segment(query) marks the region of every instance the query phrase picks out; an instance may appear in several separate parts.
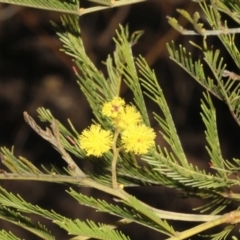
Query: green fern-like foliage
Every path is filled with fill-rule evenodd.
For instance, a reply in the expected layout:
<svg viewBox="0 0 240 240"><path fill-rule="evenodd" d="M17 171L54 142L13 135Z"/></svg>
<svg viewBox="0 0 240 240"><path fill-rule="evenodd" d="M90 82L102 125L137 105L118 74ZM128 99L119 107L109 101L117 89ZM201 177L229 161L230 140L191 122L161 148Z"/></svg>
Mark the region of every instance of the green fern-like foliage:
<svg viewBox="0 0 240 240"><path fill-rule="evenodd" d="M168 17L169 24L182 34L198 34L203 36L203 45L192 42L190 43L202 51L202 58L197 60L182 46L177 46L173 41L167 45L171 59L187 72L200 84L205 88L201 102L201 117L205 126L206 148L211 168L216 171L210 173L190 163L184 151L162 89L155 73L142 56L134 57L132 51L132 47L142 35L141 31L130 34L127 27L119 26L114 38L115 46L115 51L107 57L104 63L107 74L102 74L87 55L81 37L81 30L79 24L79 16L81 12L79 2L74 0L58 1L47 1L43 0L1 1L2 2L64 12L68 15L61 16L61 24L52 24L63 45L61 50L71 57L75 64L75 70L80 89L88 101L94 115L93 122L100 124L103 128L112 131L114 130L109 119L103 116L102 109L104 104L119 95L123 83L131 90L133 97L131 102L141 114L142 121L147 127L151 126L145 99L148 98L157 105L158 109L153 115L160 128L160 132L166 143L165 147L157 145L146 154L141 156L137 156L131 153L120 150L116 170L118 187L112 185L114 152L108 151L99 159L93 156L87 157L87 153L82 149L79 143L79 132L68 119L68 126L64 126L48 109L41 108L37 110L40 121L47 122L49 127L45 129L40 128L34 119L25 112L24 119L34 131L53 146L58 151L61 158L67 164L66 168L60 169L34 166L30 161L22 157L17 158L12 150L1 147L2 161L6 170L0 171L0 179L9 180L26 180L50 182L95 188L114 197L114 204L79 193L70 188L67 192L78 203L92 208L98 211L116 216L119 220L112 224L98 223L88 220L84 221L68 218L57 213L29 203L19 196L0 188L0 218L17 225L43 239L55 239L45 226L33 222L24 214L33 214L49 220L63 229L75 240L92 238L117 240L130 239L116 228L122 225L136 223L161 233L171 239L187 239L192 236L220 224L228 224L225 228L212 236L212 239L226 239L240 220L240 212L239 208L240 194L232 191L233 187L239 186L239 178L240 160L235 158L230 161L226 160L222 154L218 135L216 113L212 99L212 95L225 102L236 122L240 125L239 92L239 82L240 76L228 69L220 50L208 46L207 36L216 33L239 68L239 53L236 45L233 31L228 29L226 21L222 26L222 13L226 14L238 23L240 12L238 1L197 1L212 29L207 31L198 12L191 15L184 10L177 10L193 25L193 30L187 30L178 24L176 19ZM153 208L128 193L123 189L132 186L145 186L165 186L182 192L185 197L195 197L204 199L208 202L195 209L196 214L175 213ZM122 0L117 1L103 0L92 0L97 6L90 9L89 12L97 10L139 2ZM204 222L192 228L181 231L173 228L168 220ZM96 167L96 172L92 172L88 169L80 169L74 159L85 162L86 158ZM2 231L0 235L7 239L19 239L12 234ZM208 77L205 71L205 64L213 74ZM120 148L120 141L116 141L116 146ZM230 207L233 211L227 212Z"/></svg>
<svg viewBox="0 0 240 240"><path fill-rule="evenodd" d="M201 45L191 42L191 44L201 50L202 54L202 59L194 60L191 53L187 53L187 49L180 45L176 46L174 42L168 44L167 46L171 59L174 61L209 92L204 97L208 104L208 108L202 100L202 112L201 116L206 127L206 139L208 143L207 150L211 160L211 165L219 177L228 181L234 174L239 182L238 172L239 164L238 160L232 159L231 163L227 160L223 158L217 132L216 115L209 93L226 103L232 116L239 126L239 113L239 75L233 72L224 60L223 56L220 49L216 49L212 46L208 47L208 35L216 35L220 40L238 68L239 68L239 51L236 44L235 38L235 34L240 33L239 28L229 28L227 22L224 18L227 15L239 24L239 17L240 11L239 6L240 2L238 0L234 1L200 1L199 5L204 14L206 20L212 29L207 30L202 24L197 26L201 29L197 29L192 17L183 10L177 11L182 15L192 24L194 30L187 30L180 26L174 18L169 17L169 22L175 29L183 34L199 34L203 36L203 44ZM214 207L214 213L221 211L227 206L232 203L233 198L229 196L235 194L234 201L239 202L239 194L231 191L233 185L238 186L237 181L234 185L230 184L224 187L230 194L221 194L225 199L217 197L207 204L199 208L204 211ZM234 226L228 226L222 231L212 236L212 239L226 239L229 234L232 230ZM205 65L209 68L212 74L208 75L205 71Z"/></svg>
<svg viewBox="0 0 240 240"><path fill-rule="evenodd" d="M74 14L78 14L79 10L79 2L76 0L66 0L62 1L56 0L49 1L45 0L35 0L37 1L29 0L2 0L0 2L5 3L12 4L16 5L29 7L54 11L69 13Z"/></svg>
<svg viewBox="0 0 240 240"><path fill-rule="evenodd" d="M4 231L3 229L1 232L0 230L0 236L2 239L9 240L20 240L20 238L16 237L13 233Z"/></svg>
<svg viewBox="0 0 240 240"><path fill-rule="evenodd" d="M53 239L55 239L47 229L39 223L33 223L30 219L26 217L21 215L20 213L9 209L10 208L5 207L1 207L0 212L0 217L1 219L17 225L43 239L55 240ZM1 232L1 233L7 235L5 231ZM9 234L9 237L14 237ZM7 236L6 237L6 240L7 238L8 240ZM1 239L5 239L5 238L3 238Z"/></svg>
<svg viewBox="0 0 240 240"><path fill-rule="evenodd" d="M81 7L81 4L82 0L50 0L52 1L46 0L0 0L0 3L4 3L17 5L21 6L34 8L47 10L50 11L54 11L68 14L72 14L80 16L85 14L110 8L122 6L141 2L145 1L147 0L93 0L89 0L87 1L96 3L96 6L91 7L87 8L86 9Z"/></svg>

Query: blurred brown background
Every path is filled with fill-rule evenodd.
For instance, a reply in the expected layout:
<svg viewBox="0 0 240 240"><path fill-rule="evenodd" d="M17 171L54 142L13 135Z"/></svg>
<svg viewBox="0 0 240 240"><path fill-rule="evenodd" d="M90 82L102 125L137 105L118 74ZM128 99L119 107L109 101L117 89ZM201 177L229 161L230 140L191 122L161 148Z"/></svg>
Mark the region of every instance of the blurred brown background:
<svg viewBox="0 0 240 240"><path fill-rule="evenodd" d="M54 116L65 124L68 117L79 132L89 124L92 116L90 109L76 82L76 78L73 72L71 59L59 51L61 45L50 24L50 20L59 22L59 13L20 7L10 5L0 4L0 109L1 113L0 124L0 145L10 147L14 145L16 155L24 156L38 166L54 164L61 167L63 163L59 155L53 148L34 133L23 120L22 114L25 110L37 120L36 108L43 106L50 109ZM185 28L190 28L188 23L176 13L176 8L183 8L191 13L197 10L197 5L187 0L173 0L169 1L149 0L148 2L127 6L117 9L111 9L82 16L80 22L83 40L88 54L92 61L101 69L105 69L101 63L114 48L112 38L119 23L124 25L129 24L130 31L144 30L145 34L133 48L135 56L139 54L145 57L152 68L154 68L166 97L184 147L190 161L202 168L209 169L208 163L209 159L205 150L204 127L199 114L200 108L200 99L203 89L181 69L170 60L166 48L166 43L172 40L182 44L198 58L201 54L189 45L188 40L201 41L201 37L195 37L181 36L167 24L166 15L175 16ZM108 223L116 219L105 214L96 214L93 210L80 206L65 193L66 186L46 183L1 181L1 186L16 193L20 193L25 199L48 209L53 209L68 217L84 219L92 219ZM192 200L187 202L178 198L180 193L161 187L145 187L137 189L130 189L129 191L155 207L182 212L190 212L192 207L198 206L200 200ZM239 157L239 129L231 117L225 105L214 99L218 112L218 124L224 158ZM146 228L132 225L123 230L133 239L164 239L164 237ZM1 227L13 231L20 237L27 239L38 239L19 228L1 221ZM58 226L52 226L49 222L44 222L60 240L69 238ZM176 228L178 232L194 225L191 223L177 223ZM94 195L99 194L91 189L78 189L84 193ZM213 37L209 40L216 45L222 46L217 39ZM122 89L122 96L128 98L129 93L127 89ZM153 106L149 104L150 113L158 110ZM101 198L109 200L110 196L101 195ZM152 121L152 126L157 128L156 122ZM92 5L83 1L83 6ZM158 140L161 145L162 140L159 135Z"/></svg>

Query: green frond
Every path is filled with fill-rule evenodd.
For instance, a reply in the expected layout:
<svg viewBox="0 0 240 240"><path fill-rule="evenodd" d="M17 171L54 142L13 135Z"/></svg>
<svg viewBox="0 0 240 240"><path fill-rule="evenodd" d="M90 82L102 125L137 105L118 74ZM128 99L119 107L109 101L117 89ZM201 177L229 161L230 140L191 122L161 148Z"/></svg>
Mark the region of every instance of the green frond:
<svg viewBox="0 0 240 240"><path fill-rule="evenodd" d="M118 169L118 179L123 181L122 182L126 187L130 185L131 187L131 183L135 183L138 185L162 185L170 187L176 187L177 183L168 178L168 177L160 172L155 171L155 167L150 164L149 164L145 166L139 166L141 165L136 166L135 167L133 163L131 163L131 159L128 160L124 158L123 162L121 162L120 166ZM124 181L128 181L128 184L124 183ZM141 159L144 160L144 158Z"/></svg>
<svg viewBox="0 0 240 240"><path fill-rule="evenodd" d="M233 81L238 80L238 76L233 73L234 77L224 73L229 72L229 71L224 69L227 67L223 63L223 58L219 59L219 50L214 51L212 50L205 49L204 54L205 60L212 72L217 82L218 93L218 97L224 101L228 106L236 122L240 125L240 106L239 108L240 101L239 97L240 89L240 84ZM236 42L234 34L220 34L218 36L233 59L235 63L238 68L240 67L240 54L235 42ZM217 9L208 4L204 1L201 5L207 20L213 29L219 29L219 24L217 23L217 19L220 18L220 14ZM229 77L229 79L225 81L221 80L225 75ZM224 28L227 29L227 23L225 22Z"/></svg>
<svg viewBox="0 0 240 240"><path fill-rule="evenodd" d="M73 221L53 211L54 210L49 211L38 206L32 205L33 204L27 202L22 198L18 195L13 195L15 194L10 193L1 187L0 188L0 203L1 205L6 207L15 209L20 212L29 213L37 215L50 220L60 226L62 226L63 222L69 222ZM71 231L65 227L64 227L67 231Z"/></svg>
<svg viewBox="0 0 240 240"><path fill-rule="evenodd" d="M230 238L227 238L231 232L234 228L234 225L229 225L225 227L224 230L218 233L210 235L202 235L202 236L207 238L211 238L211 240L225 240Z"/></svg>
<svg viewBox="0 0 240 240"><path fill-rule="evenodd" d="M147 1L148 0L130 0L132 1L126 0L88 0L89 2L93 2L97 4L99 4L95 6L86 8L81 7L80 9L80 3L83 1L75 0L23 0L0 0L0 3L4 3L17 5L21 6L34 8L52 11L55 11L63 13L76 15L79 16L90 13L116 7L119 7L131 4Z"/></svg>
<svg viewBox="0 0 240 240"><path fill-rule="evenodd" d="M68 123L72 131L77 138L79 135L79 133L75 128L72 123L70 119L68 119Z"/></svg>
<svg viewBox="0 0 240 240"><path fill-rule="evenodd" d="M223 74L226 68L226 64L223 63L224 59L223 58L219 58L220 54L220 52L219 50L215 50L215 52L212 48L210 49L205 49L204 54L205 58L204 59L205 61L208 65L212 72L214 76L217 81L222 79Z"/></svg>
<svg viewBox="0 0 240 240"><path fill-rule="evenodd" d="M158 105L164 116L162 117L155 113L154 114L155 119L157 120L162 129L161 133L166 141L168 143L177 159L178 159L179 163L186 167L188 166L188 162L184 152L179 138L169 109L166 101L155 74L149 67L145 60L141 57L137 59L137 64L140 70L140 74L143 76L140 79L141 84L147 91L144 92L150 99Z"/></svg>
<svg viewBox="0 0 240 240"><path fill-rule="evenodd" d="M109 54L105 63L104 61L108 74L108 78L107 80L109 84L109 92L111 95L112 100L115 96L119 96L120 92L121 85L122 81L122 70L119 66L119 62L120 62L117 54L114 51L114 60Z"/></svg>
<svg viewBox="0 0 240 240"><path fill-rule="evenodd" d="M228 179L227 174L225 170L224 160L222 156L219 139L216 121L216 112L210 97L209 93L205 93L204 96L204 100L201 101L201 107L203 112L201 114L202 119L206 127L206 132L205 130L206 137L209 147L206 147L206 148L211 159L211 162L214 168L217 172L219 176L226 180Z"/></svg>
<svg viewBox="0 0 240 240"><path fill-rule="evenodd" d="M63 173L63 171L62 171L55 166L51 164L51 168L49 169L47 168L43 165L41 165L41 169L42 168L44 173L46 173L50 175L56 174L60 174L59 175Z"/></svg>
<svg viewBox="0 0 240 240"><path fill-rule="evenodd" d="M70 235L75 235L84 237L88 237L96 239L107 240L130 240L130 238L126 236L120 231L112 229L112 228L105 224L100 223L96 224L95 222L89 220L83 221L78 220L78 219L73 221L68 219L67 219L63 221L55 221L58 225L64 229L66 229Z"/></svg>
<svg viewBox="0 0 240 240"><path fill-rule="evenodd" d="M205 30L202 23L199 23L200 15L198 12L195 12L191 18L190 14L188 12L182 9L178 9L177 12L179 13L190 22L193 26L196 32L202 35L203 33L204 35ZM171 25L175 25L175 29L178 30L183 33L184 31L185 30L180 27L182 26L176 25L178 20L172 21L174 20L170 20L169 22Z"/></svg>
<svg viewBox="0 0 240 240"><path fill-rule="evenodd" d="M24 229L25 229L39 237L45 240L53 240L56 238L55 237L51 235L51 233L47 230L45 226L44 226L39 223L35 223L33 222L28 218L22 215L18 212L11 210L3 206L0 206L0 219L10 222ZM1 233L3 232L0 232L0 239L8 239L6 238L1 238Z"/></svg>
<svg viewBox="0 0 240 240"><path fill-rule="evenodd" d="M14 156L13 151L11 151L4 147L3 146L0 150L3 156L3 158L2 163L13 173L17 173L21 174L28 173L32 173L36 175L37 175L41 173L41 171L34 166L31 162L21 156L19 159Z"/></svg>
<svg viewBox="0 0 240 240"><path fill-rule="evenodd" d="M187 11L183 9L177 9L178 14L179 13L191 23L193 24L193 19Z"/></svg>
<svg viewBox="0 0 240 240"><path fill-rule="evenodd" d="M177 19L173 17L167 16L167 18L169 25L173 28L178 32L182 34L184 33L185 29L178 23Z"/></svg>
<svg viewBox="0 0 240 240"><path fill-rule="evenodd" d="M168 50L170 54L170 58L183 68L187 72L199 83L207 90L220 99L225 102L228 106L230 111L234 117L235 121L240 125L240 100L239 96L240 92L240 84L238 80L238 75L233 73L226 70L226 64L223 63L223 58L219 58L220 54L219 50L208 49L204 40L204 50L203 52L205 61L212 72L214 79L209 76L205 77L203 65L199 60L193 64L193 61L191 57L191 53L187 54L185 49L180 45L178 50L172 42L172 46L168 45ZM225 76L229 79L225 80Z"/></svg>
<svg viewBox="0 0 240 240"><path fill-rule="evenodd" d="M225 70L226 66L223 62L223 58L219 58L220 51L218 50L214 51L212 50L208 50L204 52L205 57L204 59L206 63L207 63L215 78L217 83L217 87L219 92L218 97L228 105L230 111L234 117L235 121L240 125L240 105L239 107L240 101L239 97L240 89L240 85L239 81L234 81L237 80L238 75L228 71L229 70ZM228 76L228 80L225 80L222 78L226 76Z"/></svg>
<svg viewBox="0 0 240 240"><path fill-rule="evenodd" d="M11 151L5 147L1 147L3 148L0 148L0 152L2 155L2 162L10 171L10 172L2 170L0 174L0 179L17 180L42 181L46 182L65 183L79 184L79 182L76 178L72 177L70 172L66 169L64 170L60 170L53 166L52 165L51 169L47 169L46 167L42 166L42 170L39 169L26 159L22 157L16 158L14 155L13 150Z"/></svg>
<svg viewBox="0 0 240 240"><path fill-rule="evenodd" d="M78 220L74 221L58 214L53 211L49 211L41 208L39 206L35 206L27 202L19 196L15 196L14 194L8 192L2 188L0 188L0 204L9 207L14 208L21 212L30 213L38 215L50 220L54 223L65 229L69 234L87 236L96 238L101 239L111 239L113 240L118 239L124 240L129 238L124 236L121 232L113 230L112 228L105 225L101 225L97 226L93 222L89 222L85 223ZM44 239L54 239L48 234L44 232L45 228L40 225L37 227L43 227L38 231L33 229L29 226L24 226L26 220L22 226L32 232L40 236L44 236ZM22 216L17 213L17 217ZM100 238L96 237L100 235ZM43 231L43 233L40 232Z"/></svg>
<svg viewBox="0 0 240 240"><path fill-rule="evenodd" d="M52 166L52 170L49 170L43 166L42 167L44 171L44 172L35 166L29 161L23 157L18 157L20 158L15 157L13 150L13 148L11 151L5 147L1 147L3 148L0 148L0 151L3 157L2 163L13 173L17 173L15 175L16 179L21 176L25 176L27 178L26 179L31 176L36 176L36 180L38 176L40 181L40 177L46 177L46 182L49 177L49 176L53 174L60 174L59 170ZM4 173L7 179L7 176L9 176L9 173L5 172ZM52 178L52 182L55 182ZM42 181L44 181L44 179L41 180Z"/></svg>
<svg viewBox="0 0 240 240"><path fill-rule="evenodd" d="M111 99L111 94L108 88L108 83L102 73L97 69L93 63L89 58L85 52L84 46L81 38L81 34L77 17L73 16L64 16L60 19L62 20L62 25L58 26L53 23L53 24L60 39L63 43L63 51L68 55L72 57L75 62L80 73L78 74L76 69L76 73L79 80L79 84L82 91L85 95L91 107L96 118L101 122L102 118L101 114L101 107L106 101Z"/></svg>
<svg viewBox="0 0 240 240"><path fill-rule="evenodd" d="M62 134L61 133L60 138L62 143L65 149L67 150L76 156L80 158L84 158L85 156L85 154L83 150L81 149L80 148L78 143L78 139L76 138L70 138L68 135Z"/></svg>
<svg viewBox="0 0 240 240"><path fill-rule="evenodd" d="M226 5L230 6L230 9L232 13L233 13L235 18L234 19L234 20L239 18L240 16L240 9L239 4L240 2L236 0L231 0L229 1L223 1L227 4ZM238 22L239 24L239 21Z"/></svg>
<svg viewBox="0 0 240 240"><path fill-rule="evenodd" d="M220 35L219 37L224 45L225 45L225 49L227 50L234 61L234 63L238 66L236 67L240 68L240 63L239 50L237 46L236 47L235 38L235 34L231 34L226 35Z"/></svg>
<svg viewBox="0 0 240 240"><path fill-rule="evenodd" d="M226 172L229 174L235 174L237 176L240 171L240 159L233 158L231 162L228 160L227 159L224 163L226 167Z"/></svg>
<svg viewBox="0 0 240 240"><path fill-rule="evenodd" d="M139 38L142 34L142 31L135 32L132 36L129 36L128 28L123 28L120 24L120 28L116 33L117 36L114 39L116 46L116 52L118 59L120 59L119 63L120 65L120 69L123 69L122 73L123 75L123 79L124 81L132 92L134 96L134 102L135 104L138 108L141 113L142 116L145 123L145 124L149 126L150 124L146 107L138 76L132 51L132 45L136 43Z"/></svg>
<svg viewBox="0 0 240 240"><path fill-rule="evenodd" d="M74 189L69 189L71 190L66 192L68 193L79 202L79 204L83 205L96 209L97 211L104 212L123 218L130 219L134 219L134 217L129 210L125 208L121 208L120 206L116 205L114 205L103 200L92 198L94 197L89 197L73 190Z"/></svg>
<svg viewBox="0 0 240 240"><path fill-rule="evenodd" d="M72 188L70 191L67 191L70 195L76 199L80 204L88 206L102 212L106 212L113 215L126 219L128 219L139 224L146 226L153 229L164 233L170 236L175 234L175 232L171 226L164 220L161 220L158 216L143 205L139 201L133 197L126 203L129 206L122 207L108 203L103 200L97 200L93 198L74 191Z"/></svg>
<svg viewBox="0 0 240 240"><path fill-rule="evenodd" d="M170 236L174 236L177 234L174 230L172 226L170 226L166 220L163 220L159 218L156 214L144 205L137 199L133 196L130 196L125 203L131 207L132 207L142 214L150 219L154 222L158 224L158 226L160 226L162 230L160 231Z"/></svg>
<svg viewBox="0 0 240 240"><path fill-rule="evenodd" d="M37 109L38 117L42 122L49 122L51 124L54 119L56 119L52 114L50 110L42 107L41 107ZM59 131L64 135L72 137L72 138L80 136L74 128L70 121L69 122L70 127L71 127L73 132L71 132L62 124L58 121L59 125Z"/></svg>
<svg viewBox="0 0 240 240"><path fill-rule="evenodd" d="M193 26L196 31L197 32L202 35L204 34L205 30L203 27L203 23L199 23L200 16L199 12L195 12L193 15Z"/></svg>
<svg viewBox="0 0 240 240"><path fill-rule="evenodd" d="M107 227L111 229L115 229L120 226L125 225L130 223L131 221L126 219L122 219L110 225L108 223ZM89 237L81 236L77 236L70 239L71 240L86 240L91 238Z"/></svg>
<svg viewBox="0 0 240 240"><path fill-rule="evenodd" d="M214 3L217 5L219 11L223 12L230 17L237 23L240 24L240 15L239 0L237 5L237 1L233 0L228 0L230 1L218 1Z"/></svg>
<svg viewBox="0 0 240 240"><path fill-rule="evenodd" d="M165 174L169 178L175 181L175 182L182 183L183 189L184 190L196 192L194 188L205 189L217 189L221 190L228 187L230 185L238 185L238 181L231 179L222 179L221 177L215 176L205 172L204 170L198 170L197 166L193 166L189 164L188 168L183 167L178 165L171 154L170 156L166 150L164 156L162 151L160 154L156 153L155 156L156 159L150 156L142 158L150 164L154 166L155 164L155 171L159 171L161 174Z"/></svg>
<svg viewBox="0 0 240 240"><path fill-rule="evenodd" d="M228 199L227 199L219 194L212 194L210 192L208 196L204 196L204 194L199 194L199 198L200 197L203 199L208 199L209 201L209 202L201 206L194 208L193 210L200 212L200 213L204 213L208 212L213 215L214 215L218 214L224 210L230 205L234 202L233 201Z"/></svg>
<svg viewBox="0 0 240 240"><path fill-rule="evenodd" d="M117 46L116 49L113 54L113 58L109 55L105 63L107 69L109 85L110 92L112 93L112 98L119 95L120 91L121 84L124 76L124 72L123 61L125 61L119 48ZM126 28L125 33L128 39L127 40L127 44L131 46L132 46L137 43L138 39L142 36L143 31L135 31L130 37L128 33L128 28Z"/></svg>
<svg viewBox="0 0 240 240"><path fill-rule="evenodd" d="M217 97L220 98L220 92L217 86L212 78L208 77L205 76L205 73L202 62L200 60L196 61L195 62L192 58L191 52L187 53L185 48L181 45L179 45L179 48L176 47L174 42L172 40L171 44L167 44L167 49L170 55L170 59L174 61L177 64L183 69L194 79L201 85L210 92ZM200 46L197 47L201 48Z"/></svg>
<svg viewBox="0 0 240 240"><path fill-rule="evenodd" d="M240 61L239 50L235 43L235 34L221 34L217 36L219 37L225 48L233 59L238 68L240 68ZM221 27L222 28L228 29L226 20L224 23L224 26L217 24L216 17L217 16L221 14L214 8L209 5L204 1L202 4L200 4L206 18L213 30L217 30ZM240 12L239 9L238 12Z"/></svg>
<svg viewBox="0 0 240 240"><path fill-rule="evenodd" d="M9 240L22 240L20 238L16 237L13 233L9 232L4 231L6 230L1 230L0 233L0 239Z"/></svg>
<svg viewBox="0 0 240 240"><path fill-rule="evenodd" d="M63 0L65 1L57 0L50 0L52 1L46 0L0 0L0 3L5 3L12 4L16 5L29 7L47 10L52 11L56 11L65 13L78 15L79 13L79 1L77 0Z"/></svg>
<svg viewBox="0 0 240 240"><path fill-rule="evenodd" d="M72 132L71 132L65 128L58 120L59 125L60 137L62 143L64 147L64 148L76 156L80 158L86 157L85 156L84 151L79 148L78 140L79 132L78 134L74 127L69 120L70 126L72 130ZM51 114L50 110L46 109L41 107L37 109L39 119L44 122L48 122L51 124L54 119L55 119L53 115Z"/></svg>
<svg viewBox="0 0 240 240"><path fill-rule="evenodd" d="M216 6L219 11L224 13L234 20L236 23L240 24L240 14L239 1L234 0L231 0L227 1L219 1L215 2Z"/></svg>

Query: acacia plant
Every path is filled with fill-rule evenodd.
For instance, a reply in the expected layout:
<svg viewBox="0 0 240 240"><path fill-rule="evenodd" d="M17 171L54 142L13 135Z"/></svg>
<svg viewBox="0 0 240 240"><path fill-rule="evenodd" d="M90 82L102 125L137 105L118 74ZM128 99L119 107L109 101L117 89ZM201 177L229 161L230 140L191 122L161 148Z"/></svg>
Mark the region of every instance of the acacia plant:
<svg viewBox="0 0 240 240"><path fill-rule="evenodd" d="M62 50L74 60L75 71L81 91L85 95L94 115L93 124L81 132L75 128L69 119L69 125L65 126L54 117L49 109L38 108L39 120L50 123L44 131L28 113L24 112L24 119L34 131L53 146L60 154L69 167L62 169L37 168L29 161L22 157L17 158L12 151L4 147L1 148L2 161L7 169L0 172L0 178L6 181L15 180L43 181L66 184L66 192L80 204L118 217L118 221L111 224L98 223L88 220L70 219L51 210L44 209L27 202L22 198L0 187L0 217L29 231L43 239L56 239L46 227L24 215L30 213L49 220L63 229L74 239L108 239L117 240L130 239L117 228L125 224L136 223L166 235L166 239L187 239L206 230L222 224L210 239L226 239L240 220L240 211L238 205L240 194L233 190L232 186L239 186L239 177L240 159L225 160L222 155L218 135L216 120L216 113L211 97L216 97L226 103L233 118L240 126L240 86L239 82L240 76L227 66L220 50L208 45L208 35L214 35L219 38L238 68L240 68L240 56L234 35L240 32L240 28L228 29L227 16L240 25L240 0L194 0L199 6L199 12L195 12L192 16L184 10L176 10L192 24L192 31L180 26L175 18L168 17L169 24L183 35L201 35L202 44L189 42L201 51L202 56L196 61L183 45L178 46L173 42L166 45L171 59L192 76L205 90L201 104L201 116L206 129L207 150L213 173L209 173L190 163L184 152L161 87L155 74L143 57L133 56L131 48L142 35L141 31L130 34L127 27L120 26L114 39L116 49L104 62L107 74L102 74L87 55L81 37L81 30L78 19L81 15L101 10L146 1L144 0L90 0L97 5L86 9L81 8L81 1L75 0L0 0L0 2L62 12L61 25L52 24L63 45ZM207 204L200 206L194 214L171 212L151 207L125 191L128 186L140 187L144 185L164 186L176 190L180 190L188 196L195 197L207 200ZM114 199L114 204L75 191L69 185L90 187L111 195ZM196 226L180 231L172 227L168 220L189 221L196 221ZM128 103L119 95L122 83L126 84L133 94L133 100ZM97 174L80 168L76 162L88 159L98 169ZM153 113L149 113L144 98L148 98L158 106L159 110ZM153 114L161 129L160 133L154 131L150 125L149 114ZM20 239L12 233L1 230L0 239ZM156 134L161 134L169 146L165 147L158 145L155 141Z"/></svg>

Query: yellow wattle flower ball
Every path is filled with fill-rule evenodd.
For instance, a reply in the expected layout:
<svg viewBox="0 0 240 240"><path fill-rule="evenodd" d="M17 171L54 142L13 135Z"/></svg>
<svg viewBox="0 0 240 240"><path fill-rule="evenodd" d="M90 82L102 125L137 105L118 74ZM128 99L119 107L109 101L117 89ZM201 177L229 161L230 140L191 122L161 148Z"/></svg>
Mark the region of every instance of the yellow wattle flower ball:
<svg viewBox="0 0 240 240"><path fill-rule="evenodd" d="M155 140L156 135L152 128L145 126L147 125L141 124L143 125L134 125L130 126L122 132L121 137L121 141L126 152L132 152L136 154L147 154L151 148L155 146L154 138Z"/></svg>
<svg viewBox="0 0 240 240"><path fill-rule="evenodd" d="M111 131L102 129L100 125L98 124L92 124L91 126L83 131L79 137L79 144L80 148L86 151L86 156L93 155L99 157L100 157L111 149L113 142L113 137Z"/></svg>
<svg viewBox="0 0 240 240"><path fill-rule="evenodd" d="M136 125L142 121L141 115L134 106L127 105L124 110L119 116L118 120L117 125L120 129L125 129L129 127L130 126Z"/></svg>
<svg viewBox="0 0 240 240"><path fill-rule="evenodd" d="M103 115L114 119L118 117L124 110L125 102L122 98L118 97L114 97L112 101L108 102L103 105L102 112Z"/></svg>

